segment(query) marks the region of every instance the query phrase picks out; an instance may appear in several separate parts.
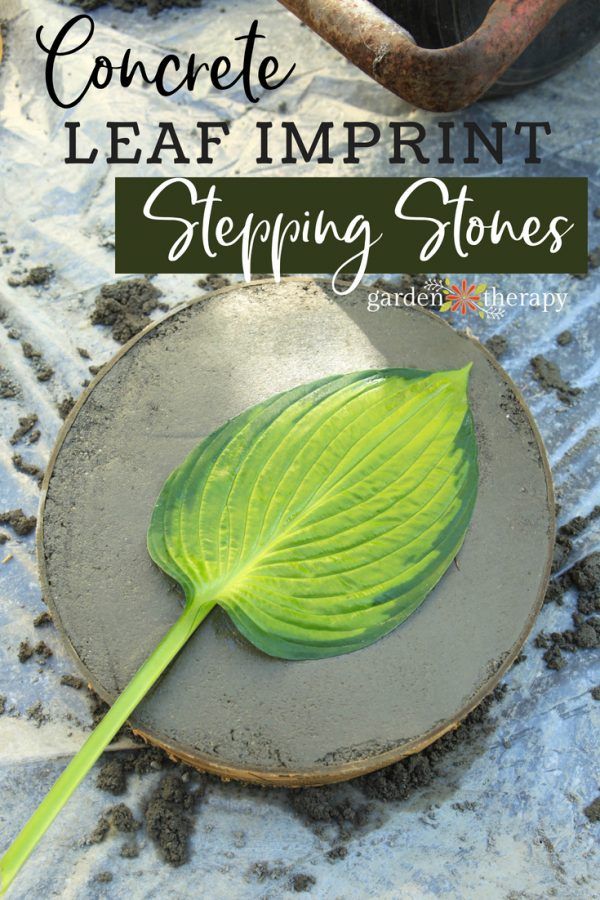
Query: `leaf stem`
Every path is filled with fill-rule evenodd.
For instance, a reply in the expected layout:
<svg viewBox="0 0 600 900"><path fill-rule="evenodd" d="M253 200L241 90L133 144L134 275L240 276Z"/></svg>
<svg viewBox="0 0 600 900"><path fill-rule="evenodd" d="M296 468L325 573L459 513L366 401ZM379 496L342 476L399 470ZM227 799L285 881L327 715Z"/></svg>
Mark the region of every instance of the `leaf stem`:
<svg viewBox="0 0 600 900"><path fill-rule="evenodd" d="M57 780L44 799L0 860L0 894L4 894L18 872L66 802L114 736L187 641L214 605L214 601L207 604L190 603L137 672Z"/></svg>

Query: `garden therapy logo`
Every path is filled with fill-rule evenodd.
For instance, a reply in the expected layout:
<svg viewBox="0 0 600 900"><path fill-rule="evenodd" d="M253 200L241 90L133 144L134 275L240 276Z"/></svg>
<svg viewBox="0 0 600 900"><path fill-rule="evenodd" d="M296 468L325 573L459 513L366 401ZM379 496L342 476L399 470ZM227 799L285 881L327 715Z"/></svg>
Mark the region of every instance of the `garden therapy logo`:
<svg viewBox="0 0 600 900"><path fill-rule="evenodd" d="M568 298L568 292L548 291L503 291L494 286L489 286L485 283L477 283L464 277L453 280L449 276L443 279L439 277L430 278L422 285L413 283L408 290L399 291L378 287L369 293L367 303L368 312L375 312L383 308L406 306L411 307L416 306L462 317L477 315L482 319L490 319L497 320L503 318L507 310L515 308L530 309L538 309L545 313L563 311Z"/></svg>

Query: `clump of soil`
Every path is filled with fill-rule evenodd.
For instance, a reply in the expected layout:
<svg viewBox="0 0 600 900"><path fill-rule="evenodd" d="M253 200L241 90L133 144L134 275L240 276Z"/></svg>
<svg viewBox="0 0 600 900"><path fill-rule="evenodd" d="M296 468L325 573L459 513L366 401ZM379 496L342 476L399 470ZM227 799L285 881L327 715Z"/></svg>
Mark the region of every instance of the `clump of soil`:
<svg viewBox="0 0 600 900"><path fill-rule="evenodd" d="M591 689L590 694L591 692L592 698L596 701L600 701L600 685L597 686Z"/></svg>
<svg viewBox="0 0 600 900"><path fill-rule="evenodd" d="M302 873L298 873L292 876L291 883L292 890L296 892L308 892L316 883L316 878L310 874Z"/></svg>
<svg viewBox="0 0 600 900"><path fill-rule="evenodd" d="M189 838L193 828L193 820L190 814L203 793L203 786L193 792L188 792L186 785L179 774L169 773L163 777L157 788L150 796L145 807L144 816L147 833L158 849L163 860L176 867L186 862L189 856Z"/></svg>
<svg viewBox="0 0 600 900"><path fill-rule="evenodd" d="M34 652L34 649L31 645L28 640L20 641L18 652L18 658L20 663L24 663L31 658Z"/></svg>
<svg viewBox="0 0 600 900"><path fill-rule="evenodd" d="M507 338L500 334L496 334L485 341L485 346L497 359L507 352L509 345Z"/></svg>
<svg viewBox="0 0 600 900"><path fill-rule="evenodd" d="M589 592L600 591L600 551L595 551L579 561L569 570L569 576L572 583L581 591L587 593Z"/></svg>
<svg viewBox="0 0 600 900"><path fill-rule="evenodd" d="M216 274L210 274L197 280L196 285L202 289L209 291L215 291L228 286L231 284L230 279L225 276Z"/></svg>
<svg viewBox="0 0 600 900"><path fill-rule="evenodd" d="M27 639L20 642L17 656L18 654L19 663L26 663L35 654L40 658L42 663L53 655L52 648L44 641L39 641L34 647Z"/></svg>
<svg viewBox="0 0 600 900"><path fill-rule="evenodd" d="M104 791L116 796L125 793L127 784L125 768L121 760L116 758L103 764L97 778L96 783L97 787Z"/></svg>
<svg viewBox="0 0 600 900"><path fill-rule="evenodd" d="M22 509L18 508L6 512L0 513L0 525L8 525L19 536L27 536L36 528L37 520L35 516L26 516Z"/></svg>
<svg viewBox="0 0 600 900"><path fill-rule="evenodd" d="M0 546L3 545L9 541L10 537L7 533L3 532L0 532Z"/></svg>
<svg viewBox="0 0 600 900"><path fill-rule="evenodd" d="M0 715L4 714L6 707L6 696L0 694Z"/></svg>
<svg viewBox="0 0 600 900"><path fill-rule="evenodd" d="M27 415L19 418L19 425L10 439L10 443L14 445L18 443L29 433L30 433L38 421L38 417L36 413L31 413Z"/></svg>
<svg viewBox="0 0 600 900"><path fill-rule="evenodd" d="M8 278L7 283L12 287L30 286L41 287L46 287L55 276L55 268L51 265L39 265L31 268L21 279L13 276Z"/></svg>
<svg viewBox="0 0 600 900"><path fill-rule="evenodd" d="M165 9L176 8L196 8L202 5L203 0L71 0L70 5L78 7L87 12L95 10L106 5L111 6L117 10L129 13L140 7L147 9L148 15L155 16Z"/></svg>
<svg viewBox="0 0 600 900"><path fill-rule="evenodd" d="M549 634L542 631L536 636L535 645L545 649L544 659L548 668L558 670L562 669L567 663L561 652L575 652L575 650L596 648L600 646L600 617L593 617L587 620L580 621L581 614L575 613L573 619L575 628Z"/></svg>
<svg viewBox="0 0 600 900"><path fill-rule="evenodd" d="M21 392L20 388L10 377L4 367L0 366L0 399L12 399L20 396Z"/></svg>
<svg viewBox="0 0 600 900"><path fill-rule="evenodd" d="M559 528L556 537L553 556L552 574L555 574L564 568L573 549L573 543L572 538L582 533L589 524L600 516L600 506L595 506L587 516L576 516ZM557 602L560 606L559 598L569 582L569 576L564 584L561 580L550 584L549 591L546 597L546 602Z"/></svg>
<svg viewBox="0 0 600 900"><path fill-rule="evenodd" d="M45 712L41 701L37 701L26 710L27 718L33 721L38 728L50 719L46 712Z"/></svg>
<svg viewBox="0 0 600 900"><path fill-rule="evenodd" d="M298 791L290 791L288 799L292 810L308 825L318 834L322 834L324 830L323 826L334 825L338 828L338 839L346 839L355 831L365 826L370 820L372 808L368 803L356 803L345 791L344 787L331 786L308 788Z"/></svg>
<svg viewBox="0 0 600 900"><path fill-rule="evenodd" d="M573 340L573 336L572 331L566 330L557 335L556 341L559 346L566 346L570 344Z"/></svg>
<svg viewBox="0 0 600 900"><path fill-rule="evenodd" d="M25 474L34 478L39 486L43 480L44 470L38 466L25 460L21 454L17 453L12 455L12 462L16 470L21 473Z"/></svg>
<svg viewBox="0 0 600 900"><path fill-rule="evenodd" d="M348 853L348 849L343 845L337 845L328 851L326 855L329 860L334 861L347 858Z"/></svg>
<svg viewBox="0 0 600 900"><path fill-rule="evenodd" d="M83 689L84 685L84 680L81 678L72 674L65 674L61 676L60 681L61 685L67 686L77 690Z"/></svg>
<svg viewBox="0 0 600 900"><path fill-rule="evenodd" d="M91 324L110 326L113 339L123 344L149 324L151 312L158 308L165 310L169 307L158 302L163 293L146 278L136 278L123 280L110 284L103 285L95 301L95 306L91 316Z"/></svg>
<svg viewBox="0 0 600 900"><path fill-rule="evenodd" d="M584 809L584 813L590 821L595 823L600 821L600 794Z"/></svg>
<svg viewBox="0 0 600 900"><path fill-rule="evenodd" d="M36 616L33 621L33 625L37 628L52 624L52 619L51 614L47 611L43 611Z"/></svg>
<svg viewBox="0 0 600 900"><path fill-rule="evenodd" d="M58 405L58 411L61 419L65 420L73 408L75 404L75 399L70 395L66 395Z"/></svg>
<svg viewBox="0 0 600 900"><path fill-rule="evenodd" d="M530 360L533 371L534 378L540 383L543 388L556 391L557 396L561 402L570 404L575 397L582 393L582 389L571 385L570 383L563 379L558 365L540 354Z"/></svg>
<svg viewBox="0 0 600 900"><path fill-rule="evenodd" d="M35 371L37 380L43 382L50 380L54 374L54 371L50 365L46 363L41 352L37 349L28 341L22 341L21 346L24 357L30 361Z"/></svg>
<svg viewBox="0 0 600 900"><path fill-rule="evenodd" d="M145 747L141 750L131 753L122 753L115 755L103 765L99 773L96 784L102 790L115 795L123 794L127 788L127 780L130 773L141 775L154 771L158 771L171 763L165 752L157 747ZM61 683L66 684L71 687L83 687L83 681L75 676L68 675L61 678ZM103 709L97 720L102 718L104 714ZM90 692L94 698L100 699L94 693Z"/></svg>
<svg viewBox="0 0 600 900"><path fill-rule="evenodd" d="M52 648L44 641L40 641L34 646L34 651L36 654L44 659L47 659L53 655Z"/></svg>
<svg viewBox="0 0 600 900"><path fill-rule="evenodd" d="M120 803L105 810L101 815L95 828L89 837L88 842L96 844L104 841L111 830L122 833L131 833L136 831L141 827L141 823L136 820L130 808L125 803Z"/></svg>
<svg viewBox="0 0 600 900"><path fill-rule="evenodd" d="M559 632L547 633L542 631L536 636L535 645L544 650L543 658L548 668L559 671L568 664L563 654L600 647L600 616L593 614L600 613L600 551L595 551L575 563L560 574L555 574L564 569L573 548L572 537L581 534L589 524L600 516L600 506L595 506L587 516L576 516L559 528L556 539L553 569L555 577L551 580L546 593L545 602L563 605L565 591L573 588L577 593L576 611L572 615L573 627Z"/></svg>

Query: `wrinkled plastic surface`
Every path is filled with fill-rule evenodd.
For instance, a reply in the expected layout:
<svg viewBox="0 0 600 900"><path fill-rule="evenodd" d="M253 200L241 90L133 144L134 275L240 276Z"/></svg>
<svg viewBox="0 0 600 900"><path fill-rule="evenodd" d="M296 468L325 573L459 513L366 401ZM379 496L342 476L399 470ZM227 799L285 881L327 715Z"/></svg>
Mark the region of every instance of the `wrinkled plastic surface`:
<svg viewBox="0 0 600 900"><path fill-rule="evenodd" d="M93 774L79 789L15 883L11 896L83 898L236 897L293 896L288 878L260 883L246 874L256 860L314 875L313 897L491 898L524 897L588 898L594 894L594 838L599 830L583 816L583 808L596 796L598 708L588 691L600 681L595 650L570 655L562 672L549 672L529 639L525 660L508 674L509 693L493 710L498 725L490 735L444 759L439 778L404 803L387 805L363 833L349 841L347 858L333 864L324 856L330 845L295 818L280 794L231 784L212 783L196 818L192 862L178 869L166 868L147 839L138 860L121 860L117 839L89 847L80 842L113 799L95 789ZM0 227L16 252L0 254L0 302L8 317L0 330L1 363L22 387L22 398L0 401L0 510L17 507L34 514L39 496L34 480L13 469L9 439L21 415L35 410L40 416L41 441L22 451L27 460L44 466L61 423L55 406L66 394L78 394L89 364L75 348L86 347L97 365L118 349L106 329L90 326L89 316L99 285L115 277L112 247L114 175L133 175L133 167L66 166L65 119L82 121L83 142L96 143L106 155L106 119L139 120L144 155L150 155L158 121L169 119L191 140L197 119L232 120L232 134L205 175L262 174L255 162L256 143L248 138L257 119L293 119L307 130L321 121L371 120L385 128L389 119L419 120L435 132L437 116L415 112L347 64L275 2L206 2L200 10L169 11L152 20L142 11L129 15L106 8L96 13L96 51L116 56L128 46L154 60L172 48L210 58L256 16L281 60L299 62L294 80L250 109L239 89L165 102L148 89L106 90L67 114L50 103L43 86L43 60L34 47L34 28L44 22L51 34L70 14L51 0L30 0L25 12L7 0L6 56L0 68ZM503 291L569 291L563 313L514 308L497 320L454 317L483 339L498 331L510 341L502 362L524 392L537 419L552 461L563 522L600 501L598 452L600 281L597 269L583 280L566 276L480 276ZM0 718L0 847L6 846L86 735L90 717L84 696L59 684L60 674L74 670L54 631L32 629L32 619L42 608L32 536L4 544L0 569L0 693L6 695L6 712ZM599 52L592 53L566 72L514 99L487 102L452 117L459 133L462 121L551 120L553 134L541 144L544 160L540 166L525 166L526 138L512 145L502 170L493 163L453 168L445 174L588 175L591 209L598 205L598 137L595 112ZM560 363L563 375L585 391L570 407L532 381L529 359L538 352ZM16 268L52 263L58 273L47 289L9 286L8 279ZM56 373L49 382L38 382L17 341L6 337L10 326L41 351ZM198 295L194 276L156 276L170 306ZM45 666L17 660L19 641L46 639L55 653ZM339 154L334 166L271 166L264 175L349 174ZM533 632L569 627L573 597L562 607L546 606ZM390 175L386 149L372 149L352 175ZM124 799L136 811L158 776L132 777ZM598 523L576 540L574 559L598 547ZM25 712L38 699L52 719L38 728ZM182 174L182 168L167 164L153 168L141 164L134 174ZM567 328L575 335L570 347L557 347L556 336ZM600 223L591 216L590 247L600 242ZM410 160L398 174L423 175L422 168ZM108 870L114 875L110 884L93 883L94 874ZM71 58L74 79L83 75L83 60Z"/></svg>

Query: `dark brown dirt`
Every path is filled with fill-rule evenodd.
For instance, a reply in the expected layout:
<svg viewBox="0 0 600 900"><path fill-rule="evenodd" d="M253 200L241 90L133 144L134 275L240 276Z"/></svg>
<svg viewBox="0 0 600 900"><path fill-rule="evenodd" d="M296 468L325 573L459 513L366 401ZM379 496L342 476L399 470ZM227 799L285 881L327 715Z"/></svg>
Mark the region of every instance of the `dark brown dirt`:
<svg viewBox="0 0 600 900"><path fill-rule="evenodd" d="M10 540L10 536L6 533L4 532L0 532L0 546L5 544L6 543Z"/></svg>
<svg viewBox="0 0 600 900"><path fill-rule="evenodd" d="M65 674L61 676L60 683L65 686L78 690L82 689L85 683L83 679L77 676L70 674Z"/></svg>
<svg viewBox="0 0 600 900"><path fill-rule="evenodd" d="M95 306L90 318L92 324L110 326L113 339L121 343L125 343L150 323L150 314L157 308L167 310L167 305L158 302L163 293L145 278L123 280L103 285L95 301Z"/></svg>
<svg viewBox="0 0 600 900"><path fill-rule="evenodd" d="M595 551L565 569L574 545L572 539L583 532L589 524L600 516L600 507L596 506L585 516L576 516L559 528L556 538L553 572L556 576L550 581L544 602L563 605L565 590L574 589L577 594L576 609L572 616L573 627L559 632L547 633L541 630L535 638L535 645L544 650L543 658L548 668L559 671L567 665L567 660L563 654L600 647L600 616L593 614L600 612L600 551Z"/></svg>
<svg viewBox="0 0 600 900"><path fill-rule="evenodd" d="M4 714L6 707L6 696L4 695L0 695L0 715Z"/></svg>
<svg viewBox="0 0 600 900"><path fill-rule="evenodd" d="M31 413L19 419L19 425L10 439L10 444L15 445L32 430L38 421L38 417L36 413Z"/></svg>
<svg viewBox="0 0 600 900"><path fill-rule="evenodd" d="M589 820L594 823L600 821L600 794L584 809L584 813Z"/></svg>
<svg viewBox="0 0 600 900"><path fill-rule="evenodd" d="M228 286L231 284L230 279L225 276L214 274L210 274L197 280L196 285L202 289L208 291L215 291Z"/></svg>
<svg viewBox="0 0 600 900"><path fill-rule="evenodd" d="M544 389L556 391L557 396L562 402L570 404L575 397L582 393L582 389L571 385L570 383L563 379L558 365L540 354L532 358L530 362L533 370L533 376L540 384Z"/></svg>
<svg viewBox="0 0 600 900"><path fill-rule="evenodd" d="M326 856L329 860L334 861L347 858L348 853L348 849L343 845L337 845L327 852Z"/></svg>
<svg viewBox="0 0 600 900"><path fill-rule="evenodd" d="M44 287L48 285L55 276L55 268L51 265L39 265L31 268L22 278L12 276L8 278L7 283L12 287L30 286L39 287Z"/></svg>
<svg viewBox="0 0 600 900"><path fill-rule="evenodd" d="M17 471L23 474L33 477L39 486L43 480L44 470L38 466L25 460L21 454L16 453L12 455L12 463Z"/></svg>
<svg viewBox="0 0 600 900"><path fill-rule="evenodd" d="M5 367L0 366L0 399L13 399L21 395L21 388L10 378Z"/></svg>
<svg viewBox="0 0 600 900"><path fill-rule="evenodd" d="M356 802L343 787L336 785L302 789L289 792L288 797L289 804L298 817L317 834L322 834L324 830L323 826L335 825L338 830L338 839L346 839L369 822L372 810L371 804L363 802Z"/></svg>
<svg viewBox="0 0 600 900"><path fill-rule="evenodd" d="M122 761L116 758L104 763L97 777L96 782L97 787L104 791L116 796L121 795L126 792L126 773Z"/></svg>
<svg viewBox="0 0 600 900"><path fill-rule="evenodd" d="M500 334L496 334L485 341L485 347L497 358L499 358L506 353L509 347L508 339Z"/></svg>
<svg viewBox="0 0 600 900"><path fill-rule="evenodd" d="M36 528L37 520L35 516L26 516L22 509L18 508L6 512L0 513L0 525L7 525L19 536L27 536Z"/></svg>
<svg viewBox="0 0 600 900"><path fill-rule="evenodd" d="M53 655L53 651L51 647L44 641L40 641L34 646L34 651L36 654L44 659L47 659Z"/></svg>
<svg viewBox="0 0 600 900"><path fill-rule="evenodd" d="M566 346L572 343L573 339L573 335L571 331L566 330L557 335L556 341L559 346Z"/></svg>
<svg viewBox="0 0 600 900"><path fill-rule="evenodd" d="M576 563L569 571L570 580L578 590L587 593L595 591L600 591L600 551L595 551Z"/></svg>
<svg viewBox="0 0 600 900"><path fill-rule="evenodd" d="M33 721L38 729L43 724L49 720L49 716L45 711L41 702L42 701L37 701L29 707L26 712L27 718Z"/></svg>
<svg viewBox="0 0 600 900"><path fill-rule="evenodd" d="M20 663L24 663L30 659L33 655L34 649L31 645L28 640L20 641L18 652L18 658Z"/></svg>
<svg viewBox="0 0 600 900"><path fill-rule="evenodd" d="M47 625L51 625L53 622L51 615L48 611L43 611L34 618L33 623L35 628L42 627Z"/></svg>
<svg viewBox="0 0 600 900"><path fill-rule="evenodd" d="M28 341L22 341L21 346L24 357L29 361L34 369L38 381L43 382L50 380L54 374L54 371L50 365L46 363L41 352L37 349Z"/></svg>
<svg viewBox="0 0 600 900"><path fill-rule="evenodd" d="M65 420L74 406L75 404L75 399L70 395L66 395L58 405L58 411L61 419Z"/></svg>
<svg viewBox="0 0 600 900"><path fill-rule="evenodd" d="M316 878L310 874L302 873L297 873L292 876L291 883L292 890L295 892L309 892L316 883Z"/></svg>
<svg viewBox="0 0 600 900"><path fill-rule="evenodd" d="M144 817L147 833L157 848L163 860L173 866L178 866L186 862L189 856L189 838L193 829L193 820L191 814L197 802L203 794L204 784L199 788L190 792L180 775L173 773L164 775L156 790L149 797L144 810Z"/></svg>
<svg viewBox="0 0 600 900"><path fill-rule="evenodd" d="M78 7L86 12L92 11L107 5L124 12L132 12L138 8L146 8L149 16L155 16L165 9L178 8L195 8L202 5L203 0L72 0L70 5Z"/></svg>
<svg viewBox="0 0 600 900"><path fill-rule="evenodd" d="M591 692L592 698L596 701L600 701L600 685L597 686L591 689L590 694Z"/></svg>
<svg viewBox="0 0 600 900"><path fill-rule="evenodd" d="M99 843L105 840L111 831L131 834L141 828L141 822L136 820L130 808L125 803L120 803L107 809L102 813L94 830L87 841L90 843Z"/></svg>

